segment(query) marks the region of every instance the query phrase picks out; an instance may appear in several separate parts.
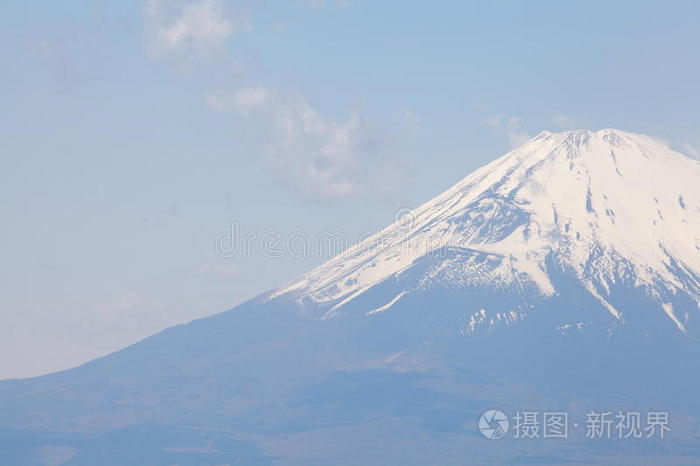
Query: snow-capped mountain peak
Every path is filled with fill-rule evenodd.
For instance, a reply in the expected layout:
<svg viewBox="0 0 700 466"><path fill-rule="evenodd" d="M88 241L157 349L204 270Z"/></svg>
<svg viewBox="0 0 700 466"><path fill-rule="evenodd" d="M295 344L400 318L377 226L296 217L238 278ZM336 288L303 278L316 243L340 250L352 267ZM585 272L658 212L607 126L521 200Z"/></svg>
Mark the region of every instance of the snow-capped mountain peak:
<svg viewBox="0 0 700 466"><path fill-rule="evenodd" d="M293 282L269 294L266 299L280 298L297 300L326 318L350 308L360 308L370 316L396 308L408 298L437 289L462 296L468 304L471 289L486 289L538 295L537 299L570 294L561 277L570 277L617 322L624 323L635 313L628 293L639 293L683 333L700 306L700 162L673 151L653 138L611 129L596 131L581 130L558 133L543 132L516 149L470 174L451 188L393 224ZM534 311L500 305L496 321L507 315L515 321ZM494 319L486 309L471 309L468 321ZM382 288L392 288L391 294L367 292Z"/></svg>

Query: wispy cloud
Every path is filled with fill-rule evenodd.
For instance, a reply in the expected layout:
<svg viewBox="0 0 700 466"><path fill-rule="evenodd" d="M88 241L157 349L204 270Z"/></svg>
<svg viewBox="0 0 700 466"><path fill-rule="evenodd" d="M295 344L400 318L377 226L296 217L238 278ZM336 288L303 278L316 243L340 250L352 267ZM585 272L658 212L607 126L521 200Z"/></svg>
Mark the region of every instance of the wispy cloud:
<svg viewBox="0 0 700 466"><path fill-rule="evenodd" d="M383 154L383 137L356 111L346 119L332 119L321 114L300 94L269 89L265 86L245 86L234 82L230 87L208 92L205 97L206 103L217 111L235 111L259 126L264 138L261 150L268 162L280 175L305 196L319 200L326 200L357 197L372 193L389 193L400 181L399 173ZM236 33L252 29L247 14L225 15L222 0L199 0L177 6L157 0L149 0L146 13L150 31L150 51L157 56L180 53L201 55L224 50L224 42ZM309 6L321 6L322 2L312 0Z"/></svg>
<svg viewBox="0 0 700 466"><path fill-rule="evenodd" d="M369 194L386 194L399 185L401 180L400 172L390 162L384 151L384 138L357 112L353 112L346 120L336 120L324 116L300 94L286 94L260 85L212 92L207 95L207 104L219 111L233 110L261 125L260 131L264 136L262 151L270 165L285 179L304 196L318 200L329 200L359 197Z"/></svg>
<svg viewBox="0 0 700 466"><path fill-rule="evenodd" d="M483 120L487 125L504 133L508 140L510 146L513 148L520 146L528 140L532 138L532 135L522 127L522 120L516 117L488 116Z"/></svg>
<svg viewBox="0 0 700 466"><path fill-rule="evenodd" d="M271 114L270 136L266 145L266 152L273 166L292 181L296 187L304 193L313 197L328 198L340 198L355 197L376 189L368 170L376 163L380 161L380 149L382 141L378 134L358 114L354 114L344 121L335 121L324 117L300 96L295 96L288 101L278 104Z"/></svg>
<svg viewBox="0 0 700 466"><path fill-rule="evenodd" d="M221 49L225 40L235 33L248 30L252 27L246 13L241 11L235 18L225 17L224 8L222 0L202 0L186 4L169 2L167 3L161 0L150 0L146 6L146 13L149 41L149 51L156 56L172 53L188 53L196 55L206 54Z"/></svg>

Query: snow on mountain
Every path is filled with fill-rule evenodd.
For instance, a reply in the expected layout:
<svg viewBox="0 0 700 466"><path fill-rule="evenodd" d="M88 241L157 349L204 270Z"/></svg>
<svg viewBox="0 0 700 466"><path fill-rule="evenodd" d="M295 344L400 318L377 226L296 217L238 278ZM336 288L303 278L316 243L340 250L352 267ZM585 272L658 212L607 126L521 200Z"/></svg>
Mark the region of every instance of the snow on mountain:
<svg viewBox="0 0 700 466"><path fill-rule="evenodd" d="M403 302L437 288L450 294L483 289L522 295L527 288L540 299L571 296L570 282L560 278L572 276L585 293L607 312L611 322L623 325L646 305L661 313L683 333L700 311L700 163L673 150L649 137L611 129L594 132L583 130L558 133L543 132L520 147L481 168L407 216L298 279L266 295L265 300L294 300L320 317L329 318L362 301L361 310L370 316L400 308ZM532 313L533 304L526 306L503 305L496 312L481 308L472 308L461 331L474 331L483 321L513 323ZM381 292L368 302L360 300L390 281L402 283L390 292ZM581 328L586 322L573 320L559 323L558 328ZM629 293L643 295L643 303Z"/></svg>

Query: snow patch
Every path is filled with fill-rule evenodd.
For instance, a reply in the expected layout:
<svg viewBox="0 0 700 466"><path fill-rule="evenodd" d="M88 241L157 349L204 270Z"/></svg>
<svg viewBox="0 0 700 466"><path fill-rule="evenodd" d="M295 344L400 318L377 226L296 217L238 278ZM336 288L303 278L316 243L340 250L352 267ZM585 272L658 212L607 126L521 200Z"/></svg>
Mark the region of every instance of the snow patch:
<svg viewBox="0 0 700 466"><path fill-rule="evenodd" d="M401 292L391 300L387 303L367 313L367 315L375 314L383 312L388 309L401 299L406 293L407 292Z"/></svg>

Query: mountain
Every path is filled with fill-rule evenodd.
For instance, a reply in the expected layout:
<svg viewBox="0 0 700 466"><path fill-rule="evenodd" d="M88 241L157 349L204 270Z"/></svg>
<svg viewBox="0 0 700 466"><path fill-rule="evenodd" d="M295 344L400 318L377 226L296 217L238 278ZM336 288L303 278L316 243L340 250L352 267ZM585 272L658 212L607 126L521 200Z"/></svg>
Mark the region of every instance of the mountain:
<svg viewBox="0 0 700 466"><path fill-rule="evenodd" d="M400 312L404 303L435 292L468 297L451 317L451 329L468 334L527 319L542 302L572 292L558 277L569 276L603 312L562 312L555 321L562 331L579 331L588 325L609 330L628 323L644 333L675 330L697 336L700 288L700 163L674 152L650 138L614 130L577 131L555 134L544 132L517 149L473 173L453 187L374 236L290 284L268 294L265 299L291 299L312 310L313 317L328 318L343 312L365 312L368 316L382 312ZM517 297L516 304L494 302L492 292ZM644 305L630 308L623 301L633 292ZM473 299L485 290L490 291L483 299Z"/></svg>
<svg viewBox="0 0 700 466"><path fill-rule="evenodd" d="M700 401L696 395L700 381L700 164L647 137L611 129L598 131L545 132L479 170L383 230L294 281L224 313L166 330L126 349L71 370L32 379L0 382L0 459L3 464L431 464L466 464L604 462L608 464L693 464L700 455ZM476 426L482 412L496 407L512 417L518 411L564 411L584 425L588 410L664 411L671 413L673 437L614 442L586 440L584 427L563 440L484 439Z"/></svg>

